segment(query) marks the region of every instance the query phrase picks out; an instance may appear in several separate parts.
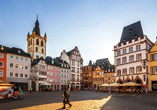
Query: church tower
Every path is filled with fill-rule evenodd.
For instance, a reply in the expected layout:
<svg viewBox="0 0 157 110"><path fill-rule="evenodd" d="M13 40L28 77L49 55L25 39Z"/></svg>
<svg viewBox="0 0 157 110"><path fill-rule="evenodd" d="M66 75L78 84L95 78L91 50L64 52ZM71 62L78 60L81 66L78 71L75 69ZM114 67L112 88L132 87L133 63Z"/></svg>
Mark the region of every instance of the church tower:
<svg viewBox="0 0 157 110"><path fill-rule="evenodd" d="M33 61L35 59L42 57L45 59L46 57L46 45L47 39L46 32L43 38L42 36L41 36L39 23L38 20L38 15L35 23L35 28L34 26L31 36L29 32L28 31L27 40L27 53L31 54L32 60Z"/></svg>

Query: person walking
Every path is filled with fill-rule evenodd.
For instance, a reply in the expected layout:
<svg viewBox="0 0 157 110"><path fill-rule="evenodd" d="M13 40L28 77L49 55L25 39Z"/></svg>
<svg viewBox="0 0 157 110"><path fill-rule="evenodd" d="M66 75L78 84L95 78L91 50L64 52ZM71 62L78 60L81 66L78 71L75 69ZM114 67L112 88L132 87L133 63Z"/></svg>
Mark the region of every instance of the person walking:
<svg viewBox="0 0 157 110"><path fill-rule="evenodd" d="M69 104L69 105L71 109L72 103L71 105L69 99L70 95L67 89L65 88L64 88L63 101L63 103L64 107L61 109L65 109L65 105L65 104Z"/></svg>
<svg viewBox="0 0 157 110"><path fill-rule="evenodd" d="M30 85L29 92L30 90L30 94L31 96L32 88L32 87Z"/></svg>

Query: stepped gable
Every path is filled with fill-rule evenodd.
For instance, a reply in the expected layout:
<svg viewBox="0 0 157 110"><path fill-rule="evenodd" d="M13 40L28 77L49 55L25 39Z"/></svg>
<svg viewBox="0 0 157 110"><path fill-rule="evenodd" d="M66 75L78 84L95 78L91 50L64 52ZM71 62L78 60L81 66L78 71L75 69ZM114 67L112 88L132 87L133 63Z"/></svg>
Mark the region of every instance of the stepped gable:
<svg viewBox="0 0 157 110"><path fill-rule="evenodd" d="M123 30L120 41L119 46L121 46L121 43L125 43L123 44L125 45L127 41L132 42L133 39L135 39L135 41L138 40L139 37L143 38L143 32L142 28L141 23L139 20L138 22L136 22L123 28Z"/></svg>

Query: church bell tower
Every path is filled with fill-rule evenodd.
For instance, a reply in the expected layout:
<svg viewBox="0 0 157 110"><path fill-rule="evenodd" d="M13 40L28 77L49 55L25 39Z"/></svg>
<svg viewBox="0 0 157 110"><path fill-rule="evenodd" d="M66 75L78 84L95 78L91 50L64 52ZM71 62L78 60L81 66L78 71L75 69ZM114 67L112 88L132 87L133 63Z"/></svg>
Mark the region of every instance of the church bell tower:
<svg viewBox="0 0 157 110"><path fill-rule="evenodd" d="M45 59L46 57L46 45L47 39L46 32L43 38L41 35L40 30L40 25L38 19L38 15L35 23L35 28L34 26L31 36L29 32L28 31L27 40L27 53L31 54L32 60L33 61L35 59L42 57Z"/></svg>

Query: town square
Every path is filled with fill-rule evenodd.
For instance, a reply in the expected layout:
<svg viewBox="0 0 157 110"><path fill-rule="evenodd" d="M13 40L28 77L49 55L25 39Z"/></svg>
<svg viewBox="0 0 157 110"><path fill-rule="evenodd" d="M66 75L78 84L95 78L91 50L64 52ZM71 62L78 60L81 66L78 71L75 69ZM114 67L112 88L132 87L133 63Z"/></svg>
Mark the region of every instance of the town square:
<svg viewBox="0 0 157 110"><path fill-rule="evenodd" d="M22 1L18 0L7 0L9 1L0 0L0 56L0 110L63 110L61 109L72 110L153 110L157 109L157 30L156 32L157 24L157 6L156 8L157 1L153 0L149 1L144 0L144 1L137 0L129 1L122 0L118 1L96 0L35 0L27 0Z"/></svg>

